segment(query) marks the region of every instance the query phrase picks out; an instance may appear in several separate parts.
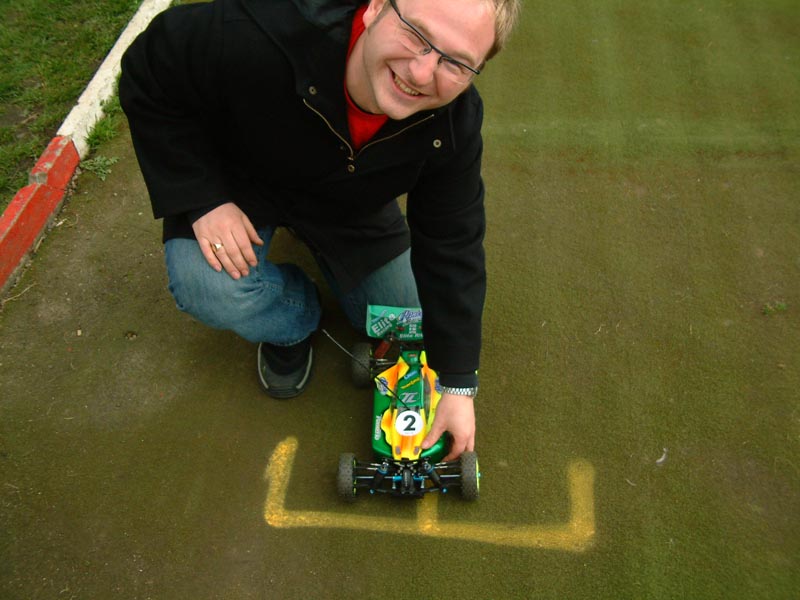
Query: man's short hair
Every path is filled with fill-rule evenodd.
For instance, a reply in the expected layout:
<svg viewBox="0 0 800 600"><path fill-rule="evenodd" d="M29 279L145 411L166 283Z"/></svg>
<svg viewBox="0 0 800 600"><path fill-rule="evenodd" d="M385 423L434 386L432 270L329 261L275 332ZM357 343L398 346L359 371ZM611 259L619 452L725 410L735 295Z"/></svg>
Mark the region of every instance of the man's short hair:
<svg viewBox="0 0 800 600"><path fill-rule="evenodd" d="M495 10L495 39L494 43L486 57L487 61L495 56L499 51L503 49L506 43L517 23L521 9L521 0L489 0L494 4Z"/></svg>

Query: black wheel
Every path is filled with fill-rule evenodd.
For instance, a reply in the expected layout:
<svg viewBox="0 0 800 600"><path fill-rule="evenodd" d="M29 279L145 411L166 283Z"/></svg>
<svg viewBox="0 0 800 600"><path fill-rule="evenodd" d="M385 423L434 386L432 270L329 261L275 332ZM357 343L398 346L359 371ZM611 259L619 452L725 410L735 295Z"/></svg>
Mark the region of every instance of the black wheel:
<svg viewBox="0 0 800 600"><path fill-rule="evenodd" d="M371 386L373 382L372 369L372 347L370 343L366 342L355 343L352 348L351 371L351 379L353 384L358 388L367 388Z"/></svg>
<svg viewBox="0 0 800 600"><path fill-rule="evenodd" d="M351 453L344 453L340 455L337 478L337 488L339 495L347 501L352 502L356 500L355 473L355 466L356 462L355 455Z"/></svg>
<svg viewBox="0 0 800 600"><path fill-rule="evenodd" d="M480 481L479 480L480 476L478 459L475 452L463 452L460 458L461 476L461 492L463 499L471 501L476 500L479 496Z"/></svg>

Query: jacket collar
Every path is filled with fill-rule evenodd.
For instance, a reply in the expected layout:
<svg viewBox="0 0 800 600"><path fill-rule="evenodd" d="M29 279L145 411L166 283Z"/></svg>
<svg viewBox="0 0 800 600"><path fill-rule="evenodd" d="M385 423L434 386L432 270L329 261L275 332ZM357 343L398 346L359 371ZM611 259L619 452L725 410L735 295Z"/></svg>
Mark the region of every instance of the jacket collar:
<svg viewBox="0 0 800 600"><path fill-rule="evenodd" d="M351 24L354 13L360 2L356 0L240 0L242 5L261 29L280 47L294 72L297 95L311 101L326 113L330 106L320 106L320 98L337 98L343 93L341 89Z"/></svg>

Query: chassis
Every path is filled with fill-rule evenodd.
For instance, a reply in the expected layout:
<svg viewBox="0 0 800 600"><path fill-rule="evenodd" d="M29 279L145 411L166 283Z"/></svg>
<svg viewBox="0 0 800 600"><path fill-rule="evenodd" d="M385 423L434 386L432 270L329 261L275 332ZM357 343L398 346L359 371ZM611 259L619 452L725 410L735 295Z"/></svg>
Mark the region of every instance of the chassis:
<svg viewBox="0 0 800 600"><path fill-rule="evenodd" d="M423 344L421 310L397 307L368 306L367 335L381 341L376 345L367 342L355 344L352 351L351 376L356 387L373 387L372 461L359 461L353 453L340 454L337 481L338 493L347 500L354 501L360 492L417 498L429 493L446 493L454 488L460 489L463 499L474 500L478 498L480 476L477 455L473 452L464 452L457 461L440 462L446 453L449 435L445 434L430 448L422 450L421 445L430 430L441 394L436 372L428 366Z"/></svg>

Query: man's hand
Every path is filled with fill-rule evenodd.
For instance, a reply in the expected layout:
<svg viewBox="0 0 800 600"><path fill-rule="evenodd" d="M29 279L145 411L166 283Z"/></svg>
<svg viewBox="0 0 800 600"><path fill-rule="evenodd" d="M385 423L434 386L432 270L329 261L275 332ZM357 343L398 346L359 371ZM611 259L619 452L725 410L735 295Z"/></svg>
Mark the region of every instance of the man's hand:
<svg viewBox="0 0 800 600"><path fill-rule="evenodd" d="M233 203L226 203L212 210L194 222L193 229L203 254L210 266L219 272L223 269L234 279L249 275L249 267L257 266L257 260L251 244L264 245L248 217Z"/></svg>
<svg viewBox="0 0 800 600"><path fill-rule="evenodd" d="M467 396L462 396L444 393L437 406L434 421L430 431L422 444L422 449L428 449L438 440L445 431L449 431L452 436L452 443L449 454L442 461L456 460L464 451L473 451L475 440L475 427L474 398Z"/></svg>

